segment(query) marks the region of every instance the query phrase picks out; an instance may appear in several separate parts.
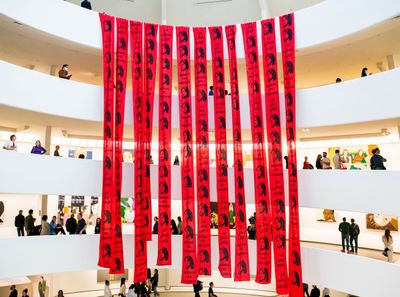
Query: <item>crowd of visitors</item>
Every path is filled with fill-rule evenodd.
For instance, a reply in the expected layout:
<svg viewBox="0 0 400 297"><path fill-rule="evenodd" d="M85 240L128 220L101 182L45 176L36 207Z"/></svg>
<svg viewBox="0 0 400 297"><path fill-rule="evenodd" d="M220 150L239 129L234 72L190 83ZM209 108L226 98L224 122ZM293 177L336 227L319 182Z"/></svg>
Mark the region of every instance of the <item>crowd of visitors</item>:
<svg viewBox="0 0 400 297"><path fill-rule="evenodd" d="M343 217L342 221L339 225L338 230L339 230L341 234L342 248L341 252L345 252L355 254L359 253L358 252L358 237L360 233L360 229L358 225L352 217L351 221L351 224L347 222L347 221L346 217Z"/></svg>
<svg viewBox="0 0 400 297"><path fill-rule="evenodd" d="M170 222L172 235L181 235L182 233L182 220L180 216L177 217L178 224L175 223L177 222L173 219L172 218ZM153 220L154 222L152 232L154 234L158 234L158 220L159 220L157 216L155 216Z"/></svg>

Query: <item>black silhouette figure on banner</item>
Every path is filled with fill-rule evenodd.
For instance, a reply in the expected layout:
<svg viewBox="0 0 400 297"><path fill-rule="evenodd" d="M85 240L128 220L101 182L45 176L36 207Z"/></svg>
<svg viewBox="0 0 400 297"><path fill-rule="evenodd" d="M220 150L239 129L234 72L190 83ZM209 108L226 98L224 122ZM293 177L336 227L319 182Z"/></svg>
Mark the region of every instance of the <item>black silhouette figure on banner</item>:
<svg viewBox="0 0 400 297"><path fill-rule="evenodd" d="M161 161L165 161L164 162L169 160L169 153L167 149L162 149L160 152L160 157Z"/></svg>
<svg viewBox="0 0 400 297"><path fill-rule="evenodd" d="M220 214L218 218L219 220L219 225L223 227L229 226L229 220L226 214Z"/></svg>
<svg viewBox="0 0 400 297"><path fill-rule="evenodd" d="M254 129L255 128L260 128L262 123L261 118L259 116L255 116L253 120Z"/></svg>
<svg viewBox="0 0 400 297"><path fill-rule="evenodd" d="M110 52L106 52L105 56L105 60L107 64L111 63L111 57L112 57Z"/></svg>
<svg viewBox="0 0 400 297"><path fill-rule="evenodd" d="M249 63L251 64L255 64L257 61L257 57L256 53L252 51L253 52L249 52L248 57Z"/></svg>
<svg viewBox="0 0 400 297"><path fill-rule="evenodd" d="M192 186L192 181L191 177L187 176L185 176L184 179L184 187L187 188L191 188Z"/></svg>
<svg viewBox="0 0 400 297"><path fill-rule="evenodd" d="M299 287L300 285L300 279L299 275L296 271L292 271L291 276L291 283L296 286Z"/></svg>
<svg viewBox="0 0 400 297"><path fill-rule="evenodd" d="M295 73L294 72L294 66L292 62L290 61L288 61L285 63L287 70L285 73L286 75L291 74Z"/></svg>
<svg viewBox="0 0 400 297"><path fill-rule="evenodd" d="M287 129L287 137L288 141L292 141L294 140L294 136L293 129L294 128L290 127L288 128Z"/></svg>
<svg viewBox="0 0 400 297"><path fill-rule="evenodd" d="M290 165L291 167L290 176L295 176L293 177L297 176L297 168L296 164L292 163Z"/></svg>
<svg viewBox="0 0 400 297"><path fill-rule="evenodd" d="M208 189L204 186L201 186L200 191L200 197L201 199L205 198L203 199L208 199L209 195Z"/></svg>
<svg viewBox="0 0 400 297"><path fill-rule="evenodd" d="M104 23L104 31L107 32L111 31L112 29L112 22L109 20L104 20L103 25Z"/></svg>
<svg viewBox="0 0 400 297"><path fill-rule="evenodd" d="M281 138L278 131L274 131L270 133L271 143L274 144L280 144L281 142Z"/></svg>
<svg viewBox="0 0 400 297"><path fill-rule="evenodd" d="M110 258L111 256L111 248L109 244L106 244L102 246L102 257L105 258Z"/></svg>
<svg viewBox="0 0 400 297"><path fill-rule="evenodd" d="M199 90L197 94L198 102L206 102L207 98L207 93L203 90Z"/></svg>
<svg viewBox="0 0 400 297"><path fill-rule="evenodd" d="M268 78L268 82L275 81L276 81L277 77L276 72L274 69L269 69L267 72Z"/></svg>
<svg viewBox="0 0 400 297"><path fill-rule="evenodd" d="M184 258L185 268L186 269L194 269L194 262L192 257L191 256L187 256Z"/></svg>
<svg viewBox="0 0 400 297"><path fill-rule="evenodd" d="M237 141L241 141L241 132L237 129L235 129L234 132L234 140Z"/></svg>
<svg viewBox="0 0 400 297"><path fill-rule="evenodd" d="M146 80L152 80L153 76L153 72L150 68L146 68Z"/></svg>
<svg viewBox="0 0 400 297"><path fill-rule="evenodd" d="M258 144L262 144L263 142L263 138L261 133L258 132L256 133L254 139L255 137L255 143Z"/></svg>
<svg viewBox="0 0 400 297"><path fill-rule="evenodd" d="M283 26L284 28L288 26L292 26L292 15L290 14L286 14L288 15L284 15L283 18Z"/></svg>
<svg viewBox="0 0 400 297"><path fill-rule="evenodd" d="M282 32L284 32L284 42L291 41L293 37L293 34L291 29L286 29Z"/></svg>
<svg viewBox="0 0 400 297"><path fill-rule="evenodd" d="M161 254L160 259L160 261L168 261L169 257L169 253L167 249L164 247L159 250L159 254Z"/></svg>
<svg viewBox="0 0 400 297"><path fill-rule="evenodd" d="M196 69L196 74L205 74L206 72L205 66L203 62L198 62L195 67Z"/></svg>
<svg viewBox="0 0 400 297"><path fill-rule="evenodd" d="M265 268L260 268L258 272L260 273L258 274L262 276L259 278L259 282L268 282L269 280L269 274L267 269Z"/></svg>
<svg viewBox="0 0 400 297"><path fill-rule="evenodd" d="M111 134L111 129L107 124L105 133L107 138L110 138L112 133Z"/></svg>
<svg viewBox="0 0 400 297"><path fill-rule="evenodd" d="M277 244L277 248L281 248L285 247L286 241L285 235L279 235L275 237L275 243Z"/></svg>
<svg viewBox="0 0 400 297"><path fill-rule="evenodd" d="M263 178L265 177L265 173L264 166L262 165L258 165L256 168L256 175L259 180L259 178Z"/></svg>
<svg viewBox="0 0 400 297"><path fill-rule="evenodd" d="M219 87L216 92L217 92L216 98L219 99L224 99L225 95L225 90L221 87Z"/></svg>
<svg viewBox="0 0 400 297"><path fill-rule="evenodd" d="M196 53L196 58L205 58L205 52L204 48L198 47L197 49L196 47L195 53L196 51L195 55Z"/></svg>
<svg viewBox="0 0 400 297"><path fill-rule="evenodd" d="M149 50L153 51L155 48L155 42L153 40L149 39L148 38L147 43L146 49Z"/></svg>
<svg viewBox="0 0 400 297"><path fill-rule="evenodd" d="M265 196L266 194L266 185L263 183L259 183L257 186L257 194L260 196Z"/></svg>
<svg viewBox="0 0 400 297"><path fill-rule="evenodd" d="M207 183L208 179L208 174L206 169L200 169L198 172L200 182L202 181L206 181Z"/></svg>
<svg viewBox="0 0 400 297"><path fill-rule="evenodd" d="M183 114L189 114L191 111L191 107L189 102L185 102L183 103L182 103L181 107L183 111Z"/></svg>
<svg viewBox="0 0 400 297"><path fill-rule="evenodd" d="M208 269L203 267L203 268L200 269L200 275L210 275L210 273Z"/></svg>
<svg viewBox="0 0 400 297"><path fill-rule="evenodd" d="M141 76L141 69L142 68L138 67L134 69L134 78L135 80L139 80Z"/></svg>
<svg viewBox="0 0 400 297"><path fill-rule="evenodd" d="M107 112L106 110L105 115L104 117L107 122L111 122L111 114L108 110Z"/></svg>
<svg viewBox="0 0 400 297"><path fill-rule="evenodd" d="M110 224L111 222L112 217L111 216L111 212L108 210L107 209L104 213L105 218L104 221L105 224Z"/></svg>
<svg viewBox="0 0 400 297"><path fill-rule="evenodd" d="M244 199L241 193L238 193L237 195L238 203L241 205L245 204L244 203Z"/></svg>
<svg viewBox="0 0 400 297"><path fill-rule="evenodd" d="M239 110L239 100L235 98L234 100L233 98L233 109L235 110Z"/></svg>
<svg viewBox="0 0 400 297"><path fill-rule="evenodd" d="M188 87L182 87L180 91L181 91L181 95L183 99L184 97L184 99L189 97L190 96Z"/></svg>
<svg viewBox="0 0 400 297"><path fill-rule="evenodd" d="M224 117L218 117L218 128L225 129L226 127L226 121Z"/></svg>
<svg viewBox="0 0 400 297"><path fill-rule="evenodd" d="M199 214L201 216L207 216L209 215L208 206L206 204L202 204L200 205ZM207 192L207 189L206 190Z"/></svg>
<svg viewBox="0 0 400 297"><path fill-rule="evenodd" d="M188 60L184 59L186 60L181 60L180 63L180 67L181 71L188 71L189 69L189 64Z"/></svg>
<svg viewBox="0 0 400 297"><path fill-rule="evenodd" d="M168 103L164 101L164 102L161 103L161 112L163 113L167 113L168 115L169 111L169 107Z"/></svg>
<svg viewBox="0 0 400 297"><path fill-rule="evenodd" d="M162 79L162 85L166 85L169 86L170 84L170 78L168 74L163 74Z"/></svg>
<svg viewBox="0 0 400 297"><path fill-rule="evenodd" d="M285 205L283 200L275 200L274 202L275 212L278 213L282 213L280 214L284 213L285 209Z"/></svg>
<svg viewBox="0 0 400 297"><path fill-rule="evenodd" d="M178 38L179 42L188 42L188 35L186 31L180 31L178 34Z"/></svg>
<svg viewBox="0 0 400 297"><path fill-rule="evenodd" d="M241 161L239 160L237 160L236 163L236 165L238 169L238 171L242 171L243 170L243 166Z"/></svg>
<svg viewBox="0 0 400 297"><path fill-rule="evenodd" d="M198 123L199 128L199 132L207 132L207 124L205 120L199 120Z"/></svg>
<svg viewBox="0 0 400 297"><path fill-rule="evenodd" d="M260 207L259 211L261 214L268 213L268 208L267 204L265 200L261 200L258 202L258 206Z"/></svg>
<svg viewBox="0 0 400 297"><path fill-rule="evenodd" d="M223 164L219 167L218 171L219 175L224 177L227 176L227 170L228 172L227 167L225 164Z"/></svg>
<svg viewBox="0 0 400 297"><path fill-rule="evenodd" d="M159 165L160 177L163 178L167 178L169 174L168 169L166 165L161 165L160 167Z"/></svg>
<svg viewBox="0 0 400 297"><path fill-rule="evenodd" d="M241 189L243 188L243 180L240 176L238 177L237 178L238 188Z"/></svg>
<svg viewBox="0 0 400 297"><path fill-rule="evenodd" d="M184 157L187 158L192 157L192 149L190 145L188 144L186 145L185 145L183 149L184 153ZM204 137L203 138L205 139L205 137L203 136L201 137L200 138ZM205 146L207 145L205 144L204 144Z"/></svg>
<svg viewBox="0 0 400 297"><path fill-rule="evenodd" d="M123 84L121 80L117 80L117 84L116 88L119 93L122 93L124 88Z"/></svg>
<svg viewBox="0 0 400 297"><path fill-rule="evenodd" d="M168 129L169 125L168 119L166 117L162 117L164 118L161 118L161 129Z"/></svg>
<svg viewBox="0 0 400 297"><path fill-rule="evenodd" d="M115 263L114 269L112 269L113 272L117 272L121 270L122 266L121 268L122 264L121 266L121 260L118 258L114 258L114 265Z"/></svg>
<svg viewBox="0 0 400 297"><path fill-rule="evenodd" d="M106 74L107 80L110 80L112 77L111 71L111 67L109 66L107 66L106 70Z"/></svg>
<svg viewBox="0 0 400 297"><path fill-rule="evenodd" d="M220 260L223 261L228 261L229 259L229 254L227 249L225 248L221 248L220 251Z"/></svg>
<svg viewBox="0 0 400 297"><path fill-rule="evenodd" d="M254 36L249 36L248 38L247 36L246 43L248 48L251 48L256 47L256 41Z"/></svg>
<svg viewBox="0 0 400 297"><path fill-rule="evenodd" d="M288 110L286 113L286 120L288 123L292 123L293 121L293 115L292 110Z"/></svg>
<svg viewBox="0 0 400 297"><path fill-rule="evenodd" d="M183 140L184 142L188 142L192 140L191 134L189 130L184 130L183 133Z"/></svg>
<svg viewBox="0 0 400 297"><path fill-rule="evenodd" d="M257 81L254 81L251 83L252 93L255 94L260 92L260 88L258 83Z"/></svg>
<svg viewBox="0 0 400 297"><path fill-rule="evenodd" d="M231 85L231 94L234 95L239 95L238 89L238 85L239 84L235 83ZM234 74L236 73L235 71ZM235 77L234 79L236 80Z"/></svg>
<svg viewBox="0 0 400 297"><path fill-rule="evenodd" d="M123 66L119 65L117 67L117 74L119 77L123 77L124 75L124 70Z"/></svg>
<svg viewBox="0 0 400 297"><path fill-rule="evenodd" d="M144 252L144 244L143 240L139 240L136 245L136 251L135 251L138 255L142 255Z"/></svg>
<svg viewBox="0 0 400 297"><path fill-rule="evenodd" d="M296 252L298 251L293 251L292 254L293 260L293 264L297 266L299 266L301 263L300 255Z"/></svg>
<svg viewBox="0 0 400 297"><path fill-rule="evenodd" d="M160 225L162 226L169 225L169 221L170 221L168 216L166 212L162 212L160 215L159 222L160 220Z"/></svg>
<svg viewBox="0 0 400 297"><path fill-rule="evenodd" d="M115 225L114 229L115 231L115 238L121 238L122 236L122 230L120 225Z"/></svg>
<svg viewBox="0 0 400 297"><path fill-rule="evenodd" d="M148 27L147 25L146 35L152 36L155 37L156 35L156 29L154 25L149 25Z"/></svg>
<svg viewBox="0 0 400 297"><path fill-rule="evenodd" d="M185 220L188 222L192 222L193 220L193 214L191 210L189 209L185 209L184 213L185 217Z"/></svg>
<svg viewBox="0 0 400 297"><path fill-rule="evenodd" d="M278 127L279 129L280 125L280 119L278 115L276 114L274 114L270 116L270 121L272 122L271 127L273 128Z"/></svg>
<svg viewBox="0 0 400 297"><path fill-rule="evenodd" d="M194 232L192 227L190 226L186 226L185 229L187 238L193 239L194 237Z"/></svg>
<svg viewBox="0 0 400 297"><path fill-rule="evenodd" d="M138 160L135 162L137 165L137 170L141 170L142 168L142 160L138 159L140 160Z"/></svg>
<svg viewBox="0 0 400 297"><path fill-rule="evenodd" d="M200 253L200 263L209 263L210 259L210 256L207 250L201 250Z"/></svg>
<svg viewBox="0 0 400 297"><path fill-rule="evenodd" d="M170 68L170 62L168 58L166 58L162 60L162 69L164 69L169 70Z"/></svg>
<svg viewBox="0 0 400 297"><path fill-rule="evenodd" d="M169 44L163 44L161 45L162 49L162 55L170 55L171 53L171 49Z"/></svg>
<svg viewBox="0 0 400 297"><path fill-rule="evenodd" d="M141 64L141 54L139 53L135 53L133 58L134 60L134 64L139 65L137 64Z"/></svg>
<svg viewBox="0 0 400 297"><path fill-rule="evenodd" d="M289 93L285 95L286 103L286 105L291 106L293 105L293 97L291 93Z"/></svg>
<svg viewBox="0 0 400 297"><path fill-rule="evenodd" d="M245 274L247 274L247 265L244 261L240 261L238 264L238 275Z"/></svg>
<svg viewBox="0 0 400 297"><path fill-rule="evenodd" d="M215 57L217 58L214 58L213 62L215 65L215 69L223 69L223 60L219 57Z"/></svg>
<svg viewBox="0 0 400 297"><path fill-rule="evenodd" d="M167 182L163 181L159 183L160 190L160 194L168 194L169 191Z"/></svg>
<svg viewBox="0 0 400 297"><path fill-rule="evenodd" d="M276 230L280 230L285 231L286 229L285 223L283 218L281 217L276 217L274 221L274 222L276 226Z"/></svg>
<svg viewBox="0 0 400 297"><path fill-rule="evenodd" d="M266 31L264 31L265 36L267 34L271 34L273 31L273 26L271 22L265 22L264 24L264 28L265 27L267 28Z"/></svg>
<svg viewBox="0 0 400 297"><path fill-rule="evenodd" d="M276 59L274 54L271 53L267 55L267 66L272 66L276 64ZM275 76L276 78L276 74L275 72Z"/></svg>
<svg viewBox="0 0 400 297"><path fill-rule="evenodd" d="M243 211L241 210L239 210L238 213L238 219L240 222L244 222L245 220L245 215Z"/></svg>
<svg viewBox="0 0 400 297"><path fill-rule="evenodd" d="M216 84L221 83L225 82L224 81L224 76L222 72L216 72L215 77L216 75Z"/></svg>

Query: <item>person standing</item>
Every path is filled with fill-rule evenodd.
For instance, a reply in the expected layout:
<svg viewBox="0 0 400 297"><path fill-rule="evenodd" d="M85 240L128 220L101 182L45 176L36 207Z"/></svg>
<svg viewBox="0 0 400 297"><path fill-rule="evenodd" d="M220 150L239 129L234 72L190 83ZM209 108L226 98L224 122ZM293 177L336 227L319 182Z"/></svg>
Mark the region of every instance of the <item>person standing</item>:
<svg viewBox="0 0 400 297"><path fill-rule="evenodd" d="M112 293L111 290L109 286L110 284L108 280L105 280L104 295L104 297L112 297Z"/></svg>
<svg viewBox="0 0 400 297"><path fill-rule="evenodd" d="M18 296L18 292L15 285L12 285L10 288L11 291L9 297L16 297Z"/></svg>
<svg viewBox="0 0 400 297"><path fill-rule="evenodd" d="M316 161L316 166L315 164L316 169L320 169L324 168L322 166L322 155L320 154L318 154Z"/></svg>
<svg viewBox="0 0 400 297"><path fill-rule="evenodd" d="M372 152L373 152L373 156L371 158L371 169L374 170L386 170L386 168L383 163L387 161L387 160L380 155L380 151L379 148L375 148Z"/></svg>
<svg viewBox="0 0 400 297"><path fill-rule="evenodd" d="M330 290L328 288L324 288L322 295L324 297L330 297Z"/></svg>
<svg viewBox="0 0 400 297"><path fill-rule="evenodd" d="M345 252L345 247L348 253L349 253L349 248L350 230L350 224L347 222L345 217L343 217L343 221L339 224L339 228L338 229L341 233L342 244L342 248L341 252ZM345 246L345 242L346 242L346 246Z"/></svg>
<svg viewBox="0 0 400 297"><path fill-rule="evenodd" d="M182 219L179 215L177 218L178 224L177 223L178 234L182 234Z"/></svg>
<svg viewBox="0 0 400 297"><path fill-rule="evenodd" d="M195 295L195 297L200 297L200 292L203 288L203 282L202 282L199 280L197 280L196 284L193 284L193 288Z"/></svg>
<svg viewBox="0 0 400 297"><path fill-rule="evenodd" d="M391 263L392 261L393 263L393 239L390 233L390 229L386 229L384 235L383 234L382 239L384 246L384 250L383 255L387 257L388 259L387 261Z"/></svg>
<svg viewBox="0 0 400 297"><path fill-rule="evenodd" d="M19 214L15 217L15 226L17 229L18 236L25 236L24 231L25 221L25 217L23 215L23 210L19 210Z"/></svg>
<svg viewBox="0 0 400 297"><path fill-rule="evenodd" d="M29 297L28 293L28 289L24 289L22 292L22 297Z"/></svg>
<svg viewBox="0 0 400 297"><path fill-rule="evenodd" d="M35 147L34 145L31 151L31 154L35 154L44 155L46 153L46 149L41 146L41 143L38 139L35 143Z"/></svg>
<svg viewBox="0 0 400 297"><path fill-rule="evenodd" d="M340 151L341 150L337 149L335 150L335 154L333 158L334 168L335 169L342 169L342 160L340 155Z"/></svg>
<svg viewBox="0 0 400 297"><path fill-rule="evenodd" d="M54 153L55 158L56 157L61 157L60 153L59 152L60 146L58 145L56 145Z"/></svg>
<svg viewBox="0 0 400 297"><path fill-rule="evenodd" d="M358 236L360 233L360 229L358 225L359 224L356 224L354 219L352 217L350 227L350 240L351 252L357 254L358 252Z"/></svg>
<svg viewBox="0 0 400 297"><path fill-rule="evenodd" d="M154 218L153 232L151 233L155 234L158 234L158 218L156 215Z"/></svg>
<svg viewBox="0 0 400 297"><path fill-rule="evenodd" d="M309 296L314 297L320 297L320 290L318 289L316 285L311 286L314 288L311 290L311 295Z"/></svg>
<svg viewBox="0 0 400 297"><path fill-rule="evenodd" d="M307 297L310 297L309 291L309 287L307 283L303 283L303 295Z"/></svg>
<svg viewBox="0 0 400 297"><path fill-rule="evenodd" d="M155 269L154 272L154 274L151 280L153 293L154 293L154 297L158 296L160 295L157 290L159 277L158 270L159 269Z"/></svg>
<svg viewBox="0 0 400 297"><path fill-rule="evenodd" d="M250 226L248 226L247 230L248 234L248 238L251 240L255 240L256 238L256 231L255 218L251 217L253 218L249 218Z"/></svg>
<svg viewBox="0 0 400 297"><path fill-rule="evenodd" d="M303 169L311 169L315 168L308 162L308 157L306 156L305 155L303 165Z"/></svg>
<svg viewBox="0 0 400 297"><path fill-rule="evenodd" d="M47 221L48 217L47 215L43 215L42 217L41 226L40 235L49 235L50 233L50 225Z"/></svg>
<svg viewBox="0 0 400 297"><path fill-rule="evenodd" d="M208 297L217 297L217 295L215 295L213 290L214 286L213 282L210 282L209 284Z"/></svg>
<svg viewBox="0 0 400 297"><path fill-rule="evenodd" d="M80 234L86 234L86 230L87 226L86 222L83 218L83 216L81 212L79 212L78 215L78 221L77 225L76 234L82 235Z"/></svg>
<svg viewBox="0 0 400 297"><path fill-rule="evenodd" d="M63 290L59 290L57 296L58 297L64 297Z"/></svg>
<svg viewBox="0 0 400 297"><path fill-rule="evenodd" d="M172 219L171 222L171 227L172 233L173 235L177 235L179 234L178 229L176 223L174 219Z"/></svg>
<svg viewBox="0 0 400 297"><path fill-rule="evenodd" d="M35 226L34 227L34 222L35 220L33 216L33 211L31 208L28 212L28 216L25 217L25 230L27 234L27 236L30 236L32 231L33 230Z"/></svg>
<svg viewBox="0 0 400 297"><path fill-rule="evenodd" d="M58 73L59 77L65 79L69 80L72 76L71 74L68 74L68 66L69 66L68 64L64 64L61 69L60 69Z"/></svg>
<svg viewBox="0 0 400 297"><path fill-rule="evenodd" d="M362 70L361 75L361 77L365 77L368 76L368 68L364 67Z"/></svg>
<svg viewBox="0 0 400 297"><path fill-rule="evenodd" d="M136 297L135 287L136 286L132 283L128 289L128 295L126 296L131 297Z"/></svg>
<svg viewBox="0 0 400 297"><path fill-rule="evenodd" d="M100 234L101 226L101 220L102 219L98 218L96 220L95 230L95 234Z"/></svg>
<svg viewBox="0 0 400 297"><path fill-rule="evenodd" d="M321 161L322 165L322 169L332 169L332 167L330 165L331 162L329 158L327 157L327 153L325 152L323 152L323 157Z"/></svg>
<svg viewBox="0 0 400 297"><path fill-rule="evenodd" d="M175 166L179 166L180 165L180 161L178 156L176 154L173 165Z"/></svg>
<svg viewBox="0 0 400 297"><path fill-rule="evenodd" d="M16 136L15 134L14 134L10 136L10 141L5 143L3 146L3 149L11 151L17 151Z"/></svg>
<svg viewBox="0 0 400 297"><path fill-rule="evenodd" d="M67 219L66 223L66 227L67 231L70 235L75 234L76 234L77 226L77 222L75 218L74 217L74 213L71 213L71 215L69 219Z"/></svg>
<svg viewBox="0 0 400 297"><path fill-rule="evenodd" d="M54 217L53 215L52 220L50 223L50 235L57 235L59 233L66 234L64 228L59 224L57 224L57 219L55 215Z"/></svg>
<svg viewBox="0 0 400 297"><path fill-rule="evenodd" d="M125 278L121 278L120 288L119 292L119 296L124 297L126 296L126 287L125 283L126 279Z"/></svg>
<svg viewBox="0 0 400 297"><path fill-rule="evenodd" d="M38 289L40 297L45 297L46 291L46 282L43 276L41 276L41 280L38 285Z"/></svg>

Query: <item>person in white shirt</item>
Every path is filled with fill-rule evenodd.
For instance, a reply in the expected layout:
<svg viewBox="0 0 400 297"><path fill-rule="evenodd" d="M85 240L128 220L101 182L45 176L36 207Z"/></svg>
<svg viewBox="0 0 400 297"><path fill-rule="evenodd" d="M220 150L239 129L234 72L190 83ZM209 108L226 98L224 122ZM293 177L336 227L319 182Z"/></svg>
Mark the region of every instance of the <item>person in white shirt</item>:
<svg viewBox="0 0 400 297"><path fill-rule="evenodd" d="M104 293L104 297L112 297L112 293L110 288L109 285L110 284L108 280L105 281Z"/></svg>
<svg viewBox="0 0 400 297"><path fill-rule="evenodd" d="M322 165L322 169L332 169L330 165L330 161L331 162L329 158L327 157L327 153L325 152L323 152L323 159L321 161Z"/></svg>
<svg viewBox="0 0 400 297"><path fill-rule="evenodd" d="M334 168L337 169L342 169L342 158L341 158L339 149L336 149L335 152L335 154L333 158Z"/></svg>
<svg viewBox="0 0 400 297"><path fill-rule="evenodd" d="M121 278L120 290L119 291L119 296L125 297L126 295L126 287L125 283L126 279L125 278Z"/></svg>
<svg viewBox="0 0 400 297"><path fill-rule="evenodd" d="M322 297L329 297L330 295L330 290L328 288L324 288L323 292Z"/></svg>
<svg viewBox="0 0 400 297"><path fill-rule="evenodd" d="M15 134L14 134L10 136L10 141L5 143L3 146L3 149L11 151L17 151L16 136Z"/></svg>

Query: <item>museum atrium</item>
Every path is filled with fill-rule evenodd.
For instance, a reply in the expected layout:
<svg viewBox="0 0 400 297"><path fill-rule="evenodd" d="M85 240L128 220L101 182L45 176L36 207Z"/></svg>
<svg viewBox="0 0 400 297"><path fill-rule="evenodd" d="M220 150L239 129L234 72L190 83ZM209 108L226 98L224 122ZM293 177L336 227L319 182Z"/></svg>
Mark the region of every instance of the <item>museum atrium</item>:
<svg viewBox="0 0 400 297"><path fill-rule="evenodd" d="M400 213L400 29L400 0L144 0L0 0L0 297L17 296L54 297L120 296L269 296L400 297L400 238L398 220Z"/></svg>

